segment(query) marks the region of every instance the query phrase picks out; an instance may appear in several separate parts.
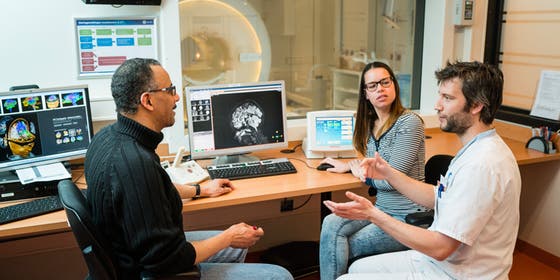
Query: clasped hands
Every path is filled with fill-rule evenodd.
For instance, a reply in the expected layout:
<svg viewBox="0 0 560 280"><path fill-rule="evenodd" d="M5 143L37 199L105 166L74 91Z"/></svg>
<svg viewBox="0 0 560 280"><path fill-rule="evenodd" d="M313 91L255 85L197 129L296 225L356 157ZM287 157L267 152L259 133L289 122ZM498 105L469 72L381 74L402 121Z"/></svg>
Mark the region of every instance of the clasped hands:
<svg viewBox="0 0 560 280"><path fill-rule="evenodd" d="M231 238L230 246L234 248L248 248L252 246L264 235L264 231L261 227L253 226L249 225L242 222L231 226L225 231Z"/></svg>

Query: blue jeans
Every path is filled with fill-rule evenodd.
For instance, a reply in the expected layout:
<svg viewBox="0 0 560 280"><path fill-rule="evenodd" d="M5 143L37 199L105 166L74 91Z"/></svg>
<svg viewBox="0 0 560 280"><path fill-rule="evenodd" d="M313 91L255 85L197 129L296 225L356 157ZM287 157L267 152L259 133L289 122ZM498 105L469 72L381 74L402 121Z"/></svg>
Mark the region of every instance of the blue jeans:
<svg viewBox="0 0 560 280"><path fill-rule="evenodd" d="M397 241L387 234L374 224L363 220L351 220L339 217L333 214L329 214L323 221L320 239L320 270L321 280L334 280L339 276L347 272L348 262L357 258L384 253L404 250L408 248ZM405 216L393 215L394 218L403 221Z"/></svg>
<svg viewBox="0 0 560 280"><path fill-rule="evenodd" d="M289 271L280 266L269 264L243 263L247 253L247 249L241 249L228 247L220 251L204 262L199 264L201 275L201 280L210 279L241 279L248 280L273 279L284 280L282 279L292 280L293 278ZM186 240L191 241L204 240L220 233L220 231L190 231L185 233Z"/></svg>

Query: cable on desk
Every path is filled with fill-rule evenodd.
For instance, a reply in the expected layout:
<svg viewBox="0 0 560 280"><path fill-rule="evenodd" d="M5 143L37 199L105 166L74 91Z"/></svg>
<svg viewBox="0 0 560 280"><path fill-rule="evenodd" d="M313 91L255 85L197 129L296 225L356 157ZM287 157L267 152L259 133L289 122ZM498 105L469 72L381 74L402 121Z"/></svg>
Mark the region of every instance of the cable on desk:
<svg viewBox="0 0 560 280"><path fill-rule="evenodd" d="M291 160L296 160L304 163L308 168L312 169L316 169L316 167L312 166L311 166L305 161L301 159L297 158L287 158Z"/></svg>
<svg viewBox="0 0 560 280"><path fill-rule="evenodd" d="M304 202L299 206L293 208L292 210L296 210L299 209L307 204L310 200L312 196L312 195L313 194L309 195L306 201Z"/></svg>
<svg viewBox="0 0 560 280"><path fill-rule="evenodd" d="M301 143L295 146L291 149L284 149L279 152L283 153L294 153L297 148L303 145Z"/></svg>

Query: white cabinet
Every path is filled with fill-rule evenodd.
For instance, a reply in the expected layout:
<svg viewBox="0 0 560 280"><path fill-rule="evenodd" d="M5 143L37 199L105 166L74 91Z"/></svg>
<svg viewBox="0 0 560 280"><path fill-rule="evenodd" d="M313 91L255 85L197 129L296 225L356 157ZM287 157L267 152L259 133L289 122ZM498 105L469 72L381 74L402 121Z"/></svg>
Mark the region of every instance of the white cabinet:
<svg viewBox="0 0 560 280"><path fill-rule="evenodd" d="M336 69L332 69L333 73L333 109L346 110L356 110L358 101L359 93L360 78L361 72L343 69L334 68Z"/></svg>

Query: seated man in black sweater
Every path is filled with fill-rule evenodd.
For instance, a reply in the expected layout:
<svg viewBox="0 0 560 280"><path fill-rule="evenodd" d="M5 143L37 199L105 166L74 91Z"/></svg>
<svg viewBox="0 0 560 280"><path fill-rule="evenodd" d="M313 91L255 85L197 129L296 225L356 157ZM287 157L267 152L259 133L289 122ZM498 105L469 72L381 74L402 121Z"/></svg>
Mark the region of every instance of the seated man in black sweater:
<svg viewBox="0 0 560 280"><path fill-rule="evenodd" d="M85 170L88 187L88 202L92 210L94 223L110 242L118 267L119 279L138 279L142 276L167 275L190 270L199 263L202 279L292 279L290 273L282 267L266 264L243 264L247 248L255 244L264 233L262 229L242 223L233 225L224 231L200 232L183 232L182 207L182 198L191 198L196 195L207 196L217 196L232 191L233 187L229 180L223 179L210 181L197 190L194 186L174 185L160 163L159 157L154 151L163 138L162 129L173 125L176 105L180 98L168 75L157 60L136 58L125 61L115 72L112 79L111 88L117 111L117 122L104 128L95 135L86 155Z"/></svg>

